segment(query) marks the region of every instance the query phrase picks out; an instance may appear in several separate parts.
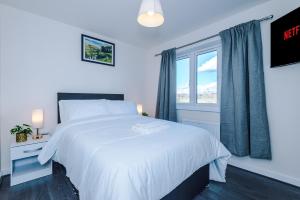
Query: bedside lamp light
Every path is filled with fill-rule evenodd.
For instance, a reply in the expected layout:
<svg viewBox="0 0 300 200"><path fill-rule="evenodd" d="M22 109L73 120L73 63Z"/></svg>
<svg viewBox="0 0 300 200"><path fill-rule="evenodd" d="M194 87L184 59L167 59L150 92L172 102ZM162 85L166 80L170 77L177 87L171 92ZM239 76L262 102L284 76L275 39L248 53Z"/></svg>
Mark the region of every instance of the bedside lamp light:
<svg viewBox="0 0 300 200"><path fill-rule="evenodd" d="M138 114L142 115L143 109L143 108L141 104L138 104L137 107Z"/></svg>
<svg viewBox="0 0 300 200"><path fill-rule="evenodd" d="M32 111L32 127L37 129L37 132L35 137L34 138L34 139L38 139L42 138L42 135L39 134L39 129L43 127L43 110L41 109L36 109Z"/></svg>

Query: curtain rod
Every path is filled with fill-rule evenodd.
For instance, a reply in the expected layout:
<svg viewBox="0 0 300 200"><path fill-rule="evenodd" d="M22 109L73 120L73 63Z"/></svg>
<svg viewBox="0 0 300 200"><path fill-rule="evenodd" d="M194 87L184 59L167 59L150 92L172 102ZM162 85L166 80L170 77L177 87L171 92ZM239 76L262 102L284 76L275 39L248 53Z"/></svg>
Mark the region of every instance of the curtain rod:
<svg viewBox="0 0 300 200"><path fill-rule="evenodd" d="M210 36L196 41L191 43L186 44L175 48L176 50L184 48L188 46L190 46L201 42L215 37L219 36L219 34L215 34L215 35ZM268 20L273 19L274 15L271 15L267 16L263 18L259 19L260 22ZM155 54L155 56L160 56L161 54L160 52L159 54Z"/></svg>

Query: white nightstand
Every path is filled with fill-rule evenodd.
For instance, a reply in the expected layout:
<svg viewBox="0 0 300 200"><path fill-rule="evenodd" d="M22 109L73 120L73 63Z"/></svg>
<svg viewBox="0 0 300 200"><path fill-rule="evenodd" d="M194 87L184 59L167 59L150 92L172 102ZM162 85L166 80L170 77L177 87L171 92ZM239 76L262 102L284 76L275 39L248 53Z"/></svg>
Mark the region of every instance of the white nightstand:
<svg viewBox="0 0 300 200"><path fill-rule="evenodd" d="M42 165L38 162L37 158L40 152L44 146L47 142L50 136L45 134L42 139L38 140L33 140L29 135L27 141L20 143L12 142L10 147L11 161L11 186L18 184L38 178L52 174L52 160L48 161L46 164Z"/></svg>

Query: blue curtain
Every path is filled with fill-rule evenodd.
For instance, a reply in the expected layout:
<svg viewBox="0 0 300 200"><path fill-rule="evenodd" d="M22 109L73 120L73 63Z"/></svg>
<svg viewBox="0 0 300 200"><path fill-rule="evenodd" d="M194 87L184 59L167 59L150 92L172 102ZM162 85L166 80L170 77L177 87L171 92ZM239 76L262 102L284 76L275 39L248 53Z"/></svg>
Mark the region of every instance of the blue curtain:
<svg viewBox="0 0 300 200"><path fill-rule="evenodd" d="M162 54L160 72L158 90L157 98L156 111L156 118L163 119L171 121L177 121L176 110L176 49L174 48L172 49L163 51Z"/></svg>
<svg viewBox="0 0 300 200"><path fill-rule="evenodd" d="M222 41L222 75L221 98L221 140L226 147L236 156L249 156L253 158L267 159L271 159L271 150L270 141L268 120L266 108L265 91L263 66L262 45L260 22L256 20L236 26L220 33Z"/></svg>

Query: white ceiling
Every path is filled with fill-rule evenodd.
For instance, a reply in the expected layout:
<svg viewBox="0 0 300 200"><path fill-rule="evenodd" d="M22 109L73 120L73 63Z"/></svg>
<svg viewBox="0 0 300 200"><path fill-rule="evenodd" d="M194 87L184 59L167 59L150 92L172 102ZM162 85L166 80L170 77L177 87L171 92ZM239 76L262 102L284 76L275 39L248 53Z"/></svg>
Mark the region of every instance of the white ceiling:
<svg viewBox="0 0 300 200"><path fill-rule="evenodd" d="M139 46L149 48L161 43L172 39L192 31L200 27L208 24L240 11L264 2L268 0L161 0L165 16L165 22L162 27L154 28L146 28L139 25L136 20L141 0L0 0L0 3L8 5L69 24L110 37Z"/></svg>

